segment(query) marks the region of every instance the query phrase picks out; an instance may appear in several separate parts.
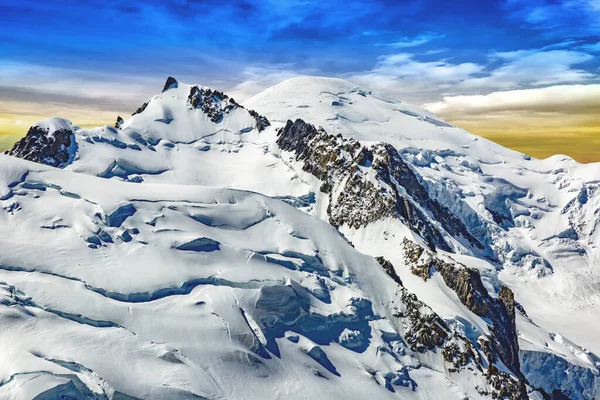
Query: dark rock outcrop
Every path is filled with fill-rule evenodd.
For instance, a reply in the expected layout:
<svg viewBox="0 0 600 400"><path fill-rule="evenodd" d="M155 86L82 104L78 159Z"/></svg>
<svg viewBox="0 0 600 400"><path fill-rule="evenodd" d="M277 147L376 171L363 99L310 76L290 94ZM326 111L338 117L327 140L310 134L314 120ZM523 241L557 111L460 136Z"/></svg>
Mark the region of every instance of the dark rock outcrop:
<svg viewBox="0 0 600 400"><path fill-rule="evenodd" d="M125 121L124 120L121 116L118 116L114 126L115 128L120 129Z"/></svg>
<svg viewBox="0 0 600 400"><path fill-rule="evenodd" d="M189 92L188 101L192 108L201 110L209 117L212 122L217 123L221 122L222 118L227 114L233 110L244 107L222 92L216 90L200 88L194 85ZM255 110L248 110L248 113L256 120L256 127L259 132L271 125L266 117L259 115Z"/></svg>
<svg viewBox="0 0 600 400"><path fill-rule="evenodd" d="M510 289L503 286L499 292L497 299L492 298L484 287L479 271L459 263L446 261L426 250L417 244L405 238L402 245L409 266L414 274L426 281L431 275L432 270L437 271L442 277L445 284L455 292L462 303L475 314L491 321L490 328L493 340L489 341L489 349L484 352L487 358L492 360L498 357L515 375L521 377L520 365L518 356L519 352L517 332L514 295Z"/></svg>
<svg viewBox="0 0 600 400"><path fill-rule="evenodd" d="M446 208L431 198L414 173L390 144L378 143L368 148L355 140L332 135L299 119L293 122L289 120L285 127L278 131L277 145L283 150L292 152L296 161L303 161L303 170L313 175L322 181L321 191L330 195L328 210L330 223L337 227L345 224L351 227L357 228L387 217L399 218L424 239L432 249L436 247L448 251L453 250L440 231L431 223L430 218L439 222L444 229L455 237L465 238L472 246L481 249L482 245L476 238L472 236L462 222ZM376 173L376 179L370 179L364 168L373 168Z"/></svg>
<svg viewBox="0 0 600 400"><path fill-rule="evenodd" d="M190 90L188 97L189 104L195 109L200 109L209 117L212 122L219 123L222 119L224 115L237 108L242 107L236 102L222 92L216 90L200 88L197 86L193 86Z"/></svg>
<svg viewBox="0 0 600 400"><path fill-rule="evenodd" d="M222 92L208 88L203 88L196 86L192 86L188 98L188 104L194 109L198 109L207 115L212 122L216 123L220 123L225 115L238 108L244 109L244 107ZM256 128L259 132L271 125L267 118L259 114L253 110L248 110L248 113L253 117L256 122ZM162 91L163 93L171 89L178 88L180 83L174 78L169 76L166 81ZM143 113L150 101L148 101L136 110L132 115ZM120 127L117 120L116 128Z"/></svg>
<svg viewBox="0 0 600 400"><path fill-rule="evenodd" d="M498 340L501 357L510 368L520 371L519 351L516 324L516 319L514 293L508 287L502 286L497 299L494 322L495 324L494 334Z"/></svg>
<svg viewBox="0 0 600 400"><path fill-rule="evenodd" d="M264 130L269 126L271 125L267 118L257 113L256 111L252 110L248 110L249 114L255 119L256 123L256 127L259 132L260 132Z"/></svg>
<svg viewBox="0 0 600 400"><path fill-rule="evenodd" d="M401 187L414 203L430 214L433 219L441 224L443 228L455 238L464 238L471 245L479 249L484 248L479 240L474 237L460 220L444 206L430 197L428 192L408 165L400 156L397 150L391 145L382 143L375 146L375 151L378 156L372 165L377 171L378 178L391 187L397 199L396 203L405 203L399 209L404 218L410 218L418 212L413 204L399 201L405 197L396 192ZM435 235L434 231L430 230L429 235ZM433 237L428 243L434 242ZM427 230L424 226L420 230Z"/></svg>
<svg viewBox="0 0 600 400"><path fill-rule="evenodd" d="M141 114L147 107L149 103L149 102L150 101L146 102L141 106L133 113L132 112L132 116L139 114Z"/></svg>
<svg viewBox="0 0 600 400"><path fill-rule="evenodd" d="M72 160L76 147L75 138L73 132L69 129L61 129L51 132L39 126L32 126L29 130L25 137L20 140L9 150L4 153L27 160L51 166L61 168L69 164Z"/></svg>
<svg viewBox="0 0 600 400"><path fill-rule="evenodd" d="M387 260L383 257L381 256L375 258L382 267L387 274L389 276L398 284L402 286L402 282L400 278L397 274L392 264Z"/></svg>
<svg viewBox="0 0 600 400"><path fill-rule="evenodd" d="M479 388L480 394L495 399L523 400L527 398L525 381L520 372L515 373L516 378L500 370L494 365L502 356L498 357L498 349L491 339L482 334L477 342L472 342L466 337L453 329L427 305L418 299L414 293L410 293L400 282L392 264L381 256L376 259L388 275L397 282L399 286L396 298L391 301L393 315L397 320L404 339L411 350L421 353L441 350L441 354L445 362L449 364L448 372L456 372L464 368L470 369L474 375L478 373L485 377L489 385L488 389ZM510 295L504 292L503 297L510 299ZM484 360L482 354L486 356Z"/></svg>
<svg viewBox="0 0 600 400"><path fill-rule="evenodd" d="M403 307L398 309L394 315L395 317L404 319L404 338L411 349L418 352L431 351L444 345L450 336L450 330L444 320L435 313L424 303L419 300L415 294L410 292L404 288L400 292L400 297Z"/></svg>
<svg viewBox="0 0 600 400"><path fill-rule="evenodd" d="M174 78L170 76L167 79L162 91L163 92L173 88L177 88L178 86L178 81Z"/></svg>

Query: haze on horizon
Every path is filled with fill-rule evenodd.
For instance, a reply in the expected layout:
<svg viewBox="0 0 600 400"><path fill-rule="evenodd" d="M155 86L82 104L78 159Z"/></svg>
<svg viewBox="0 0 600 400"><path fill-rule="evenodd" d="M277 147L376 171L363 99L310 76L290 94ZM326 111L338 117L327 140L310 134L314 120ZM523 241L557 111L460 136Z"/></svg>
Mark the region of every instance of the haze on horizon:
<svg viewBox="0 0 600 400"><path fill-rule="evenodd" d="M582 162L600 161L600 0L467 0L451 4L440 0L379 1L237 0L217 3L200 0L94 1L59 0L51 2L0 0L0 148L6 148L25 133L33 122L56 114L84 127L112 124L118 114L128 115L142 103L159 92L168 74L184 82L199 83L222 90L241 101L276 83L297 75L318 75L345 78L372 90L389 93L406 102L422 105L455 125L541 159L556 153L567 154Z"/></svg>

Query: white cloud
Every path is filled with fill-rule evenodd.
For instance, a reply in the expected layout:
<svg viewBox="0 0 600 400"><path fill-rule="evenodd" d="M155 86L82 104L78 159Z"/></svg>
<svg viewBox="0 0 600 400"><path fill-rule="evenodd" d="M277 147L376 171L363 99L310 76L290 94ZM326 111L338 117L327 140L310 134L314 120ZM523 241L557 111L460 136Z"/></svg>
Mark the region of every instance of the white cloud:
<svg viewBox="0 0 600 400"><path fill-rule="evenodd" d="M523 21L526 24L536 29L542 30L546 36L555 37L587 37L597 35L600 31L600 0L551 0L553 1L541 0L536 1L528 0L506 0L505 4L508 9L512 11L512 16Z"/></svg>
<svg viewBox="0 0 600 400"><path fill-rule="evenodd" d="M389 43L388 46L399 48L403 48L416 47L431 42L431 41L445 37L445 35L436 34L432 33L425 33L427 34L422 34L412 38L404 37L397 41L392 43Z"/></svg>
<svg viewBox="0 0 600 400"><path fill-rule="evenodd" d="M440 82L447 83L458 82L483 71L484 67L478 64L472 63L467 63L453 64L443 60L428 62L423 62L415 61L412 54L401 53L390 55L380 58L378 64L371 72L374 74L384 75L393 78L412 78L417 77L421 79L426 79L435 84Z"/></svg>
<svg viewBox="0 0 600 400"><path fill-rule="evenodd" d="M560 85L541 88L492 92L485 95L472 95L446 96L440 101L429 103L423 106L430 111L446 118L457 119L479 119L483 115L503 114L507 112L542 113L573 115L595 115L600 108L600 84L593 84L579 85Z"/></svg>
<svg viewBox="0 0 600 400"><path fill-rule="evenodd" d="M588 44L580 46L580 49L584 51L593 52L600 52L600 40L599 42L592 44Z"/></svg>
<svg viewBox="0 0 600 400"><path fill-rule="evenodd" d="M405 101L416 103L431 103L445 96L459 95L472 95L503 90L514 90L559 85L583 83L598 83L600 76L585 68L584 64L594 60L594 56L582 51L561 49L567 45L573 45L574 41L567 41L537 49L528 49L505 52L489 53L487 65L468 62L457 63L449 59L423 62L418 60L418 55L404 52L380 57L377 63L371 70L352 74L346 74L346 78L364 86L378 91L390 93Z"/></svg>
<svg viewBox="0 0 600 400"><path fill-rule="evenodd" d="M348 75L347 78L368 88L401 96L404 101L420 102L439 96L440 91L448 87L459 83L484 71L484 66L473 63L463 63L455 64L445 60L441 60L429 62L421 62L414 59L414 55L406 53L386 55L380 58L377 64L372 70Z"/></svg>
<svg viewBox="0 0 600 400"><path fill-rule="evenodd" d="M593 74L582 69L572 68L574 66L593 60L593 56L579 51L561 50L540 51L536 50L520 50L510 52L494 53L491 58L501 61L502 65L490 72L488 76L466 80L460 85L465 88L512 89L531 86L551 85L556 84L582 82L594 77Z"/></svg>

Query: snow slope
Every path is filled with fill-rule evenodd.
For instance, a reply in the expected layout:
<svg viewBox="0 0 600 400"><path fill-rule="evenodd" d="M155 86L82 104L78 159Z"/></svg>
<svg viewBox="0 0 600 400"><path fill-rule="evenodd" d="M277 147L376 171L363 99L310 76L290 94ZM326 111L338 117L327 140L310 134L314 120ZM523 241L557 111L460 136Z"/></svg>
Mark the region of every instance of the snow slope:
<svg viewBox="0 0 600 400"><path fill-rule="evenodd" d="M269 195L300 195L306 193L307 187L297 180L293 171L286 167L276 168L280 162L267 151L268 141L255 129L256 121L246 109L237 108L226 114L220 122L214 123L207 114L189 103L188 96L192 85L180 84L150 99L142 112L133 116L120 124L120 129L108 126L91 129L73 128L78 146L76 159L67 169L77 172L109 178L174 183L241 188L257 191Z"/></svg>
<svg viewBox="0 0 600 400"><path fill-rule="evenodd" d="M596 165L581 165L563 155L537 161L451 126L426 111L368 91L343 80L307 77L286 81L239 105L219 92L169 79L164 89L126 120L119 118L116 125L84 130L58 117L41 122L34 132L47 132L49 140L30 140L36 150L51 148L61 156L60 170L2 155L0 159L0 277L2 284L0 343L12 343L0 364L0 398L30 398L64 393L99 398L357 398L489 398L519 381L501 347L489 353L483 342L510 341L510 326L501 301L504 285L513 289L517 308L505 307L515 316L522 371L530 382L529 397L540 398L531 386L562 390L573 398L591 398L600 392L598 374L599 292L596 246ZM338 201L349 186L346 168L380 193L397 189L417 213L407 219L388 214L357 224L343 222L369 212L371 198L359 190L349 202ZM368 152L387 142L409 168L422 192L394 179L383 182L375 170L379 155L358 164L346 147L352 140ZM280 146L287 120L300 119L323 129L326 147L311 141L313 153L339 151L315 164ZM467 278L457 286L444 271L428 267L425 275L419 270L430 261L427 250L414 263L403 244L405 237L426 249L428 241L419 229L438 232L450 252L437 250L437 265ZM478 285L485 311L461 296L460 286ZM334 182L333 190L326 190L322 171ZM63 132L64 141L53 140L52 131ZM269 127L249 109L268 118ZM464 238L471 234L481 246ZM541 373L539 363L551 366Z"/></svg>
<svg viewBox="0 0 600 400"><path fill-rule="evenodd" d="M427 111L369 91L343 80L326 78L301 77L286 81L259 94L244 104L248 107L257 109L275 125L283 126L287 120L302 119L323 128L329 133L355 139L364 144L383 142L393 145L426 185L431 196L447 207L464 222L475 236L491 246L499 262L487 266L499 280L514 290L516 298L534 321L548 331L541 342L537 334L528 338L529 327L520 326L522 347L553 353L558 338L565 336L588 349L572 351L558 343L563 349L557 353L579 366L581 360L598 377L598 359L593 353L600 354L600 324L596 322L600 309L600 279L597 225L598 202L597 189L598 164L580 164L568 157L559 155L543 160L534 159L447 124ZM365 228L340 227L360 251L375 255L390 253L388 237L395 231L396 238L409 235L396 220ZM488 263L468 258L461 260L470 267ZM476 255L470 250L456 245L455 251L471 256ZM588 382L598 393L598 380ZM291 156L289 164L296 163Z"/></svg>
<svg viewBox="0 0 600 400"><path fill-rule="evenodd" d="M484 398L474 387L486 387L484 376L467 370L448 376L441 354L412 352L400 337L393 302L399 303L398 284L388 277L376 261L352 248L330 225L275 199L248 192L186 185L140 184L98 178L43 166L2 155L0 159L4 210L0 215L0 282L0 341L5 349L0 366L0 397L25 399L61 391L76 397L121 398L126 395L138 398L311 398L325 396L336 398L435 398L442 390L446 398Z"/></svg>
<svg viewBox="0 0 600 400"><path fill-rule="evenodd" d="M365 143L382 141L392 144L425 182L431 195L465 221L471 230L491 243L502 263L502 280L515 290L517 298L535 319L546 322L549 328L576 338L591 350L600 353L600 324L587 324L590 317L600 315L600 270L598 250L599 237L596 228L598 207L597 178L600 174L600 164L579 164L566 156L555 156L545 160L534 159L447 124L425 110L375 94L343 80L326 78L301 77L286 81L259 94L245 103L247 107L257 109L274 123L301 118L334 134L341 134Z"/></svg>

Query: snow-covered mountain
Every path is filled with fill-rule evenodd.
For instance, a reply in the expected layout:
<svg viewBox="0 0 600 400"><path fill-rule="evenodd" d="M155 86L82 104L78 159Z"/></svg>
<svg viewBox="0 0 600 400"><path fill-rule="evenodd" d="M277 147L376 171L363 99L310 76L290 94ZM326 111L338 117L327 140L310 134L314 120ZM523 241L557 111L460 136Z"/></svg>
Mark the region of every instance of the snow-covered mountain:
<svg viewBox="0 0 600 400"><path fill-rule="evenodd" d="M600 164L582 165L563 155L537 161L445 123L433 114L338 79L305 77L288 80L241 104L221 92L168 79L163 90L126 119L118 117L115 125L85 130L57 117L39 122L0 161L0 344L0 398L204 398L208 399L349 398L453 399L478 398L540 399L561 392L576 400L600 397L600 322L600 276L597 232Z"/></svg>

